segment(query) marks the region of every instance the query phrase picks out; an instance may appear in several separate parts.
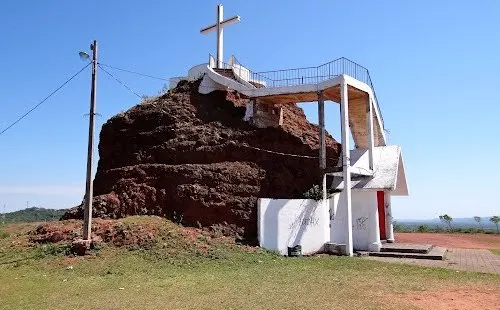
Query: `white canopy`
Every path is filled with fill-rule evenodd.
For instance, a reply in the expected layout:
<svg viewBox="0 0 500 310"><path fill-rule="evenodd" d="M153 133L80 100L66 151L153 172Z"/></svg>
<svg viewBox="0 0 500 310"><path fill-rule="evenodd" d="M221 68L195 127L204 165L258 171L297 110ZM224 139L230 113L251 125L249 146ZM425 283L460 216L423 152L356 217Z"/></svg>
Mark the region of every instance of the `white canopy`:
<svg viewBox="0 0 500 310"><path fill-rule="evenodd" d="M369 169L368 154L368 150L359 148L350 151L352 171L351 179L352 185L352 190L385 190L390 191L390 195L405 196L409 195L401 147L396 145L380 146L374 148L374 167L373 171ZM342 190L343 186L342 172L328 174L334 178L331 185L331 189ZM342 166L341 159L339 159L338 167Z"/></svg>

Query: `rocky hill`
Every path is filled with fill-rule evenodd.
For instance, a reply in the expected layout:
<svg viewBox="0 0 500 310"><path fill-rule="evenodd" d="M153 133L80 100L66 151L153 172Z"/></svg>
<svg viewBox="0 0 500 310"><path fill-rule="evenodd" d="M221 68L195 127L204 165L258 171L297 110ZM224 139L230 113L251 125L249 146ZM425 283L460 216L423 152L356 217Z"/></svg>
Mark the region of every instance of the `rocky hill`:
<svg viewBox="0 0 500 310"><path fill-rule="evenodd" d="M175 89L157 98L149 99L125 112L111 118L103 126L100 134L99 151L100 158L94 183L94 216L104 218L119 218L131 215L159 215L190 226L211 227L247 240L255 238L257 229L257 197L288 198L300 198L305 191L318 181L318 159L288 156L262 151L269 150L276 152L314 156L318 156L318 127L307 121L302 109L293 104L284 106L284 124L278 128L256 128L243 121L247 100L234 92L217 91L206 95L198 94L199 82L181 82ZM327 158L338 158L340 146L331 136L327 134ZM62 219L82 218L82 205L67 212ZM335 159L330 159L328 165L336 164Z"/></svg>

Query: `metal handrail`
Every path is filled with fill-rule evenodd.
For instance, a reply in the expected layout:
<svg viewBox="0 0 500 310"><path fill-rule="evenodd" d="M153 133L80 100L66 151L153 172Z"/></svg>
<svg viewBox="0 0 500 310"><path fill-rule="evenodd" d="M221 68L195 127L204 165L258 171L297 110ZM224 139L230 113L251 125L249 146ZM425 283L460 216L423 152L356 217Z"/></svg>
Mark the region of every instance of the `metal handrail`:
<svg viewBox="0 0 500 310"><path fill-rule="evenodd" d="M381 120L382 126L384 129L384 122L372 80L368 69L344 57L342 57L315 67L308 67L289 69L276 70L272 71L253 72L245 67L249 72L250 81L262 81L266 83L266 87L275 87L292 86L306 84L318 84L322 82L339 76L343 74L350 76L366 84L371 87L376 105L377 110ZM242 67L241 63L234 57L234 60L239 67ZM224 68L233 68L233 65L223 64Z"/></svg>
<svg viewBox="0 0 500 310"><path fill-rule="evenodd" d="M339 76L345 74L350 76L370 86L373 92L377 110L380 116L383 127L384 125L384 121L380 109L374 86L369 73L369 70L355 62L343 57L342 57L316 67L308 67L270 71L266 71L254 73L255 75L262 76L271 81L268 85L269 87L292 86L304 84L318 84L322 82Z"/></svg>

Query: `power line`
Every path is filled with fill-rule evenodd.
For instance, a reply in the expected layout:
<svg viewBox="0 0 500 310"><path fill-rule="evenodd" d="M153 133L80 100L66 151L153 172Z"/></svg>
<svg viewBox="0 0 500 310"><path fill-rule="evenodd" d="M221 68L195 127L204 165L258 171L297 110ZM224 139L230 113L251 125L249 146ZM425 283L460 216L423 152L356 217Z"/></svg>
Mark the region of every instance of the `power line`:
<svg viewBox="0 0 500 310"><path fill-rule="evenodd" d="M120 68L105 64L101 63L98 64L100 67L101 65L106 67L129 73L138 75L164 81L169 81L169 79L158 77L147 74L141 73L134 71Z"/></svg>
<svg viewBox="0 0 500 310"><path fill-rule="evenodd" d="M245 143L241 143L233 142L234 143L241 146L252 149L268 153L285 156L295 157L313 159L319 159L319 156L315 156L303 155L287 153L280 152L264 149L252 146L249 145ZM328 158L326 159L332 160L336 160L339 158Z"/></svg>
<svg viewBox="0 0 500 310"><path fill-rule="evenodd" d="M3 130L0 133L0 135L4 134L4 133L15 125L32 112L36 109L52 96L78 75L91 64L89 63L81 69L67 80L61 85L46 97L23 115Z"/></svg>
<svg viewBox="0 0 500 310"><path fill-rule="evenodd" d="M103 68L99 63L98 65L100 69L101 69L116 81L132 93L137 96L137 97L142 99L143 97L138 94L134 91L128 86L121 81L109 72Z"/></svg>

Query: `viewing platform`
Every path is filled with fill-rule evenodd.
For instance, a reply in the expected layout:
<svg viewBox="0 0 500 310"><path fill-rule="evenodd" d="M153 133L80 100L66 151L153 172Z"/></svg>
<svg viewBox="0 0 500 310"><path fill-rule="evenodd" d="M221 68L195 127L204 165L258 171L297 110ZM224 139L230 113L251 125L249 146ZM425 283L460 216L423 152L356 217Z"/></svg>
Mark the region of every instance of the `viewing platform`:
<svg viewBox="0 0 500 310"><path fill-rule="evenodd" d="M206 76L209 80L205 79L200 86L200 93L207 93L217 89L224 90L231 89L240 92L260 105L280 106L284 105L318 101L319 97L324 100L340 103L342 99L341 84L345 80L347 87L346 98L349 102L348 108L349 120L349 125L356 148L369 148L368 130L369 122L367 111L373 110L373 140L374 146L386 146L386 140L382 116L370 76L369 71L360 65L345 58L340 58L316 67L309 67L283 70L259 72L253 72L238 62L234 56L230 58L229 63L222 63L222 68L216 68L216 60L210 55L208 64L198 66L190 70L190 76L198 74Z"/></svg>

